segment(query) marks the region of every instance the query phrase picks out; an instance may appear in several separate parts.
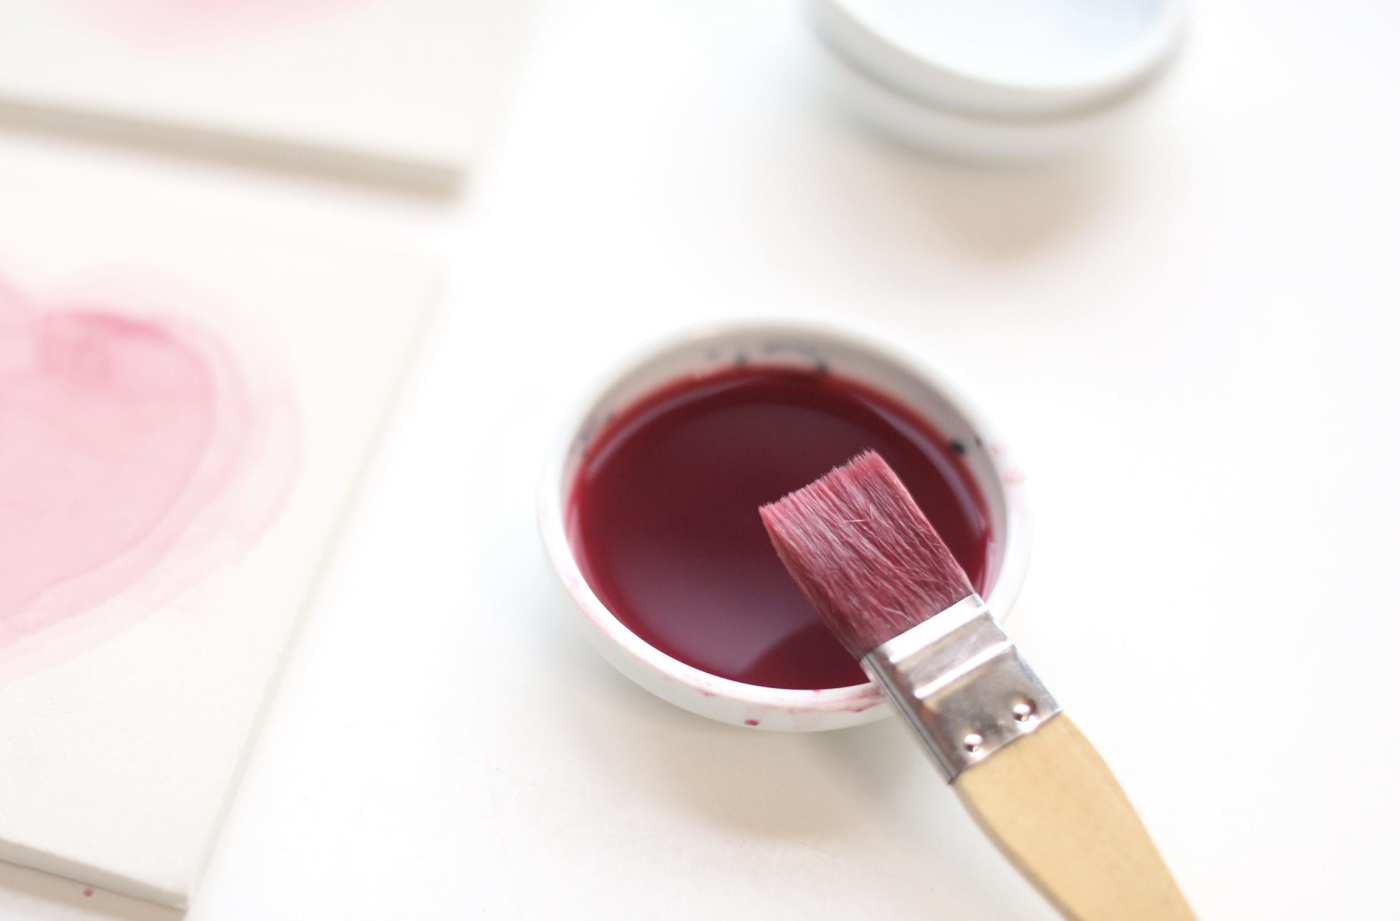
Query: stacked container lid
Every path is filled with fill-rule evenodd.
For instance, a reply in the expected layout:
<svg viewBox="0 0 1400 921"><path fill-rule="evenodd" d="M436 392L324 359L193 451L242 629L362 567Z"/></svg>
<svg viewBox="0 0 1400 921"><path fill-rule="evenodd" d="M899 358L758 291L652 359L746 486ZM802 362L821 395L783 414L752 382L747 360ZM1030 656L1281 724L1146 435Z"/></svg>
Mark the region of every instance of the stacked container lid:
<svg viewBox="0 0 1400 921"><path fill-rule="evenodd" d="M837 91L863 118L914 146L964 158L1012 161L1041 159L1072 153L1097 144L1129 120L1142 93L1171 57L1182 35L1182 4L1176 0L1002 0L994 4L953 0L811 0L813 25L835 59L832 73Z"/></svg>

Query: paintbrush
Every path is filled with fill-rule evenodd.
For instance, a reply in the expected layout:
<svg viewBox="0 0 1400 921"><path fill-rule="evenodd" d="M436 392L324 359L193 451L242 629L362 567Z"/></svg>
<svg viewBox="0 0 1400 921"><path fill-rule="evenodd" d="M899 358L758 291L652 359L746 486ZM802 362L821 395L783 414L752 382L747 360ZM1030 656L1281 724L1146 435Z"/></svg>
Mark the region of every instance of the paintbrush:
<svg viewBox="0 0 1400 921"><path fill-rule="evenodd" d="M903 715L967 808L1002 851L1065 917L1079 921L1180 921L1194 916L1141 821L1101 757L1065 714L994 620L965 573L891 468L876 453L868 452L759 512L783 563L827 625Z"/></svg>

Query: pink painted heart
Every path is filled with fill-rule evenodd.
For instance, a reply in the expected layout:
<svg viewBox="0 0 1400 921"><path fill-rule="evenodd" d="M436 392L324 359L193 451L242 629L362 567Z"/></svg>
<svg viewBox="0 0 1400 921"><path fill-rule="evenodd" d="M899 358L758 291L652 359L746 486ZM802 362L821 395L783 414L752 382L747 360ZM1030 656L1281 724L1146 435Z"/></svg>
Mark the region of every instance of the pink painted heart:
<svg viewBox="0 0 1400 921"><path fill-rule="evenodd" d="M90 305L41 310L10 289L0 288L0 650L96 607L146 579L168 562L195 525L228 498L249 460L258 429L242 382L225 351L208 333L188 325Z"/></svg>

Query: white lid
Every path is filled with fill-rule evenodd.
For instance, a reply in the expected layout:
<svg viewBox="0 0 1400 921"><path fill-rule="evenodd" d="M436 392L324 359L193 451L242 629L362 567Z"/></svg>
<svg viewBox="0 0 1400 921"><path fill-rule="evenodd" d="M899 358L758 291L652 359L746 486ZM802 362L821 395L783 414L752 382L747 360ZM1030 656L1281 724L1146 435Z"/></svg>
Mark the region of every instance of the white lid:
<svg viewBox="0 0 1400 921"><path fill-rule="evenodd" d="M850 64L897 91L943 109L997 117L1047 116L1091 108L1128 92L1166 60L1178 42L1182 19L1182 0L997 0L993 3L970 0L812 0L816 27L830 46Z"/></svg>

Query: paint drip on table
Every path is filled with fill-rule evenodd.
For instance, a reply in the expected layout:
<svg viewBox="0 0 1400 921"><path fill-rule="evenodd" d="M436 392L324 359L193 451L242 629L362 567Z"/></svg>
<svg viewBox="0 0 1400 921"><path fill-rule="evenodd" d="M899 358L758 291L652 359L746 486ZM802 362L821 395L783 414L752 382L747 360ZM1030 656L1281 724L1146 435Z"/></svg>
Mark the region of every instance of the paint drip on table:
<svg viewBox="0 0 1400 921"><path fill-rule="evenodd" d="M291 483L296 465L296 413L286 389L250 377L223 339L192 322L121 308L91 298L44 306L0 283L0 682L79 653L160 608L214 569L247 551L275 516Z"/></svg>

